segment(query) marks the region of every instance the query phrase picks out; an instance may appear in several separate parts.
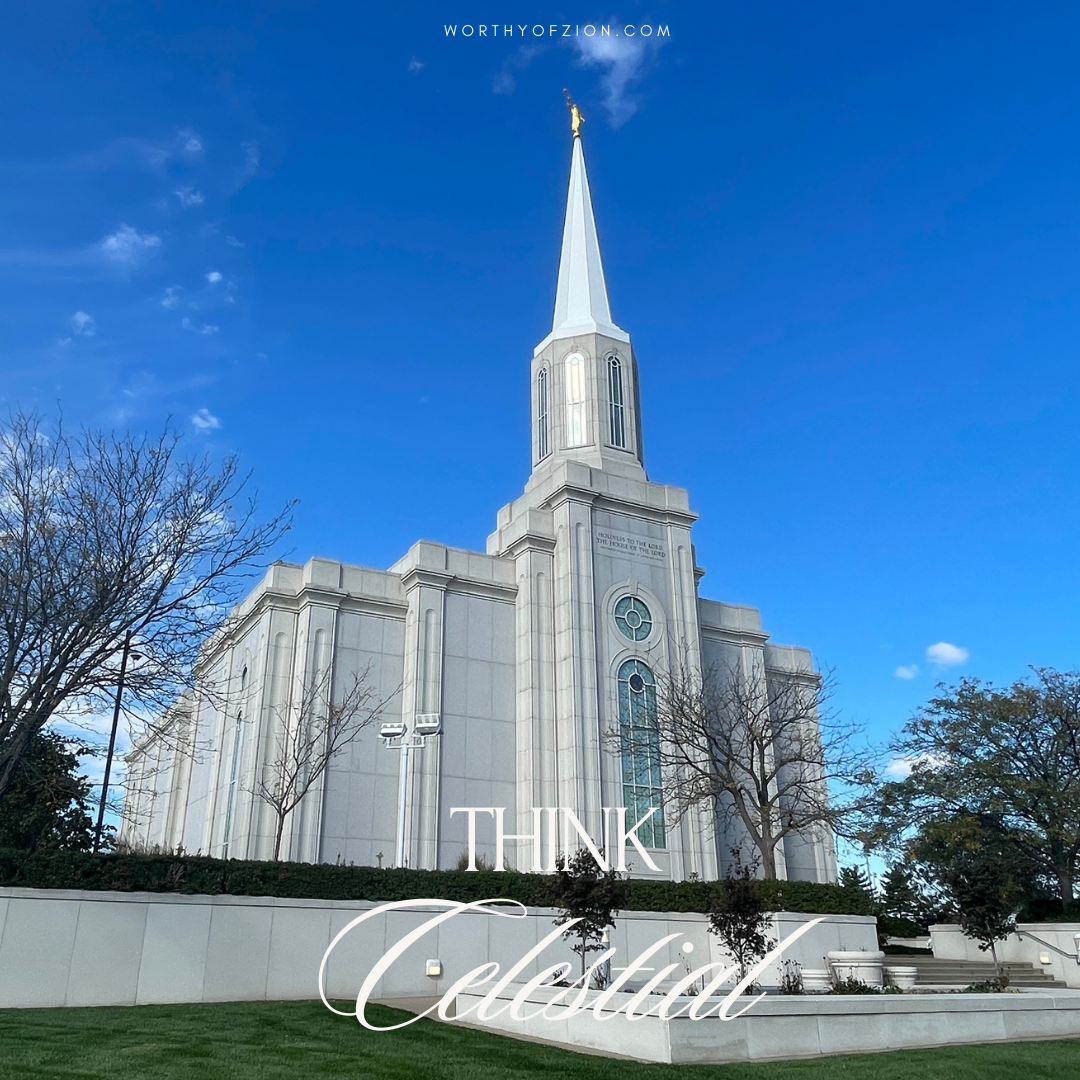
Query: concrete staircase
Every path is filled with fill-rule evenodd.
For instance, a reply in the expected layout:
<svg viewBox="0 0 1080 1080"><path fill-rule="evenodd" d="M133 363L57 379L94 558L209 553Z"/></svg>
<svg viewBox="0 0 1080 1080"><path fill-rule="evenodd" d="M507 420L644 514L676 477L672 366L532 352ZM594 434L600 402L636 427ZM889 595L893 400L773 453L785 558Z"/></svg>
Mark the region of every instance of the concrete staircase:
<svg viewBox="0 0 1080 1080"><path fill-rule="evenodd" d="M916 986L947 985L966 986L972 983L987 981L996 975L994 964L990 961L982 962L946 959L925 955L895 955L887 954L884 961L885 966L910 967L917 969ZM1009 962L1003 965L1010 979L1010 986L1041 988L1063 988L1067 985L1031 964Z"/></svg>

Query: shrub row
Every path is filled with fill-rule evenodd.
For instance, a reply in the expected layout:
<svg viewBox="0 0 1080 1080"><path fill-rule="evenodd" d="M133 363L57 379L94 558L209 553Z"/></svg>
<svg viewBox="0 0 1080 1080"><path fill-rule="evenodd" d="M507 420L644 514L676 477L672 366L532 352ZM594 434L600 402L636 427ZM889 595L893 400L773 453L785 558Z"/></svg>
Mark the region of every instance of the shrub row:
<svg viewBox="0 0 1080 1080"><path fill-rule="evenodd" d="M382 901L434 898L465 902L495 897L513 899L530 906L553 906L552 876L528 873L482 871L432 871L264 861L224 860L193 856L115 854L97 855L74 851L32 852L0 849L0 885L52 889L137 891L197 894ZM839 886L800 882L760 881L755 884L770 909L823 914L873 914L872 901L864 893ZM718 883L631 880L624 882L626 900L623 910L707 912Z"/></svg>

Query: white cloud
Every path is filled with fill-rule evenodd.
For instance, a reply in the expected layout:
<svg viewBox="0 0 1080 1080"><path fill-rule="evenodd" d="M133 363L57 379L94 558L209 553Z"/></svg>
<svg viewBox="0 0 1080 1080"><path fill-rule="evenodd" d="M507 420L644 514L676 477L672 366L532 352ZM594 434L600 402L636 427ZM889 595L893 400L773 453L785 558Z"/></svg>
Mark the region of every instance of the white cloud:
<svg viewBox="0 0 1080 1080"><path fill-rule="evenodd" d="M104 259L119 265L130 266L137 264L149 250L161 247L161 239L157 235L141 233L136 229L125 224L114 233L104 238L98 246Z"/></svg>
<svg viewBox="0 0 1080 1080"><path fill-rule="evenodd" d="M948 764L948 759L941 755L921 754L916 756L898 755L891 759L884 769L886 775L895 780L902 780L907 778L917 766L931 770L940 769Z"/></svg>
<svg viewBox="0 0 1080 1080"><path fill-rule="evenodd" d="M425 64L413 56L410 60L407 66L407 69L410 74L416 75L424 68Z"/></svg>
<svg viewBox="0 0 1080 1080"><path fill-rule="evenodd" d="M600 68L602 72L600 83L604 96L604 104L612 127L620 127L639 109L631 88L645 75L661 44L667 39L631 37L621 33L617 36L603 37L599 36L574 38L573 45L582 66Z"/></svg>
<svg viewBox="0 0 1080 1080"><path fill-rule="evenodd" d="M200 432L207 432L213 430L217 430L221 428L221 423L220 419L211 413L207 408L203 407L191 416L190 420L193 426Z"/></svg>
<svg viewBox="0 0 1080 1080"><path fill-rule="evenodd" d="M215 270L209 272L205 275L207 281L211 284L216 284L222 282L222 274Z"/></svg>
<svg viewBox="0 0 1080 1080"><path fill-rule="evenodd" d="M901 679L910 680L915 678L918 672L918 666L913 664L911 665L900 665L894 671L894 676Z"/></svg>
<svg viewBox="0 0 1080 1080"><path fill-rule="evenodd" d="M163 307L171 311L180 305L181 299L180 295L183 291L182 287L178 285L174 285L166 288L165 293L160 302Z"/></svg>
<svg viewBox="0 0 1080 1080"><path fill-rule="evenodd" d="M226 244L233 247L241 248L245 246L245 244L234 236L228 235L225 239Z"/></svg>
<svg viewBox="0 0 1080 1080"><path fill-rule="evenodd" d="M182 320L181 327L202 336L209 336L219 332L220 327L216 325L205 324L201 326L195 323L190 318L186 317Z"/></svg>
<svg viewBox="0 0 1080 1080"><path fill-rule="evenodd" d="M200 206L204 204L205 200L203 195L190 186L182 186L174 191L180 202L181 207L185 209L195 206Z"/></svg>
<svg viewBox="0 0 1080 1080"><path fill-rule="evenodd" d="M96 323L92 316L83 311L77 311L72 318L72 325L75 334L90 337L94 336L96 332Z"/></svg>
<svg viewBox="0 0 1080 1080"><path fill-rule="evenodd" d="M204 143L201 136L190 128L183 128L177 134L177 138L182 154L187 157L192 158L200 157L204 149Z"/></svg>
<svg viewBox="0 0 1080 1080"><path fill-rule="evenodd" d="M942 641L931 645L926 650L926 660L940 667L948 667L960 665L968 659L970 654L968 649Z"/></svg>

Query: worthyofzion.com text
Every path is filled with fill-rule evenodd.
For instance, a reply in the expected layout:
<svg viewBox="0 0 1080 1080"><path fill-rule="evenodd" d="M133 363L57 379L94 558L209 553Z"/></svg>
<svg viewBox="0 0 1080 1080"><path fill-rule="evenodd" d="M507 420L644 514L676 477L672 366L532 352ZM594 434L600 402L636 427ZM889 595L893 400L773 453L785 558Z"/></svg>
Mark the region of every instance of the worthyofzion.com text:
<svg viewBox="0 0 1080 1080"><path fill-rule="evenodd" d="M444 24L445 37L531 37L536 38L549 37L645 37L670 38L669 25L615 25L577 24L537 24L533 25L477 24L452 25Z"/></svg>

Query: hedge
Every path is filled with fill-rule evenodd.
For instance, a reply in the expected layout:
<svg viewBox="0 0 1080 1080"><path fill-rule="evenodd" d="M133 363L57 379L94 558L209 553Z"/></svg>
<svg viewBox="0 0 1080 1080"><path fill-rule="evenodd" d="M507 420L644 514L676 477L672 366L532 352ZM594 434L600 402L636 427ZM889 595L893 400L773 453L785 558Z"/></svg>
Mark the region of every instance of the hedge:
<svg viewBox="0 0 1080 1080"><path fill-rule="evenodd" d="M0 848L0 885L48 889L106 890L344 900L390 901L432 897L465 902L495 897L513 899L530 906L556 906L551 891L554 877L530 873L479 871L433 871L265 861L226 860L184 855L92 854L74 851L30 852ZM770 909L819 914L873 914L873 901L864 893L834 885L785 881L757 881L756 886ZM707 912L718 882L674 881L625 880L625 911Z"/></svg>

